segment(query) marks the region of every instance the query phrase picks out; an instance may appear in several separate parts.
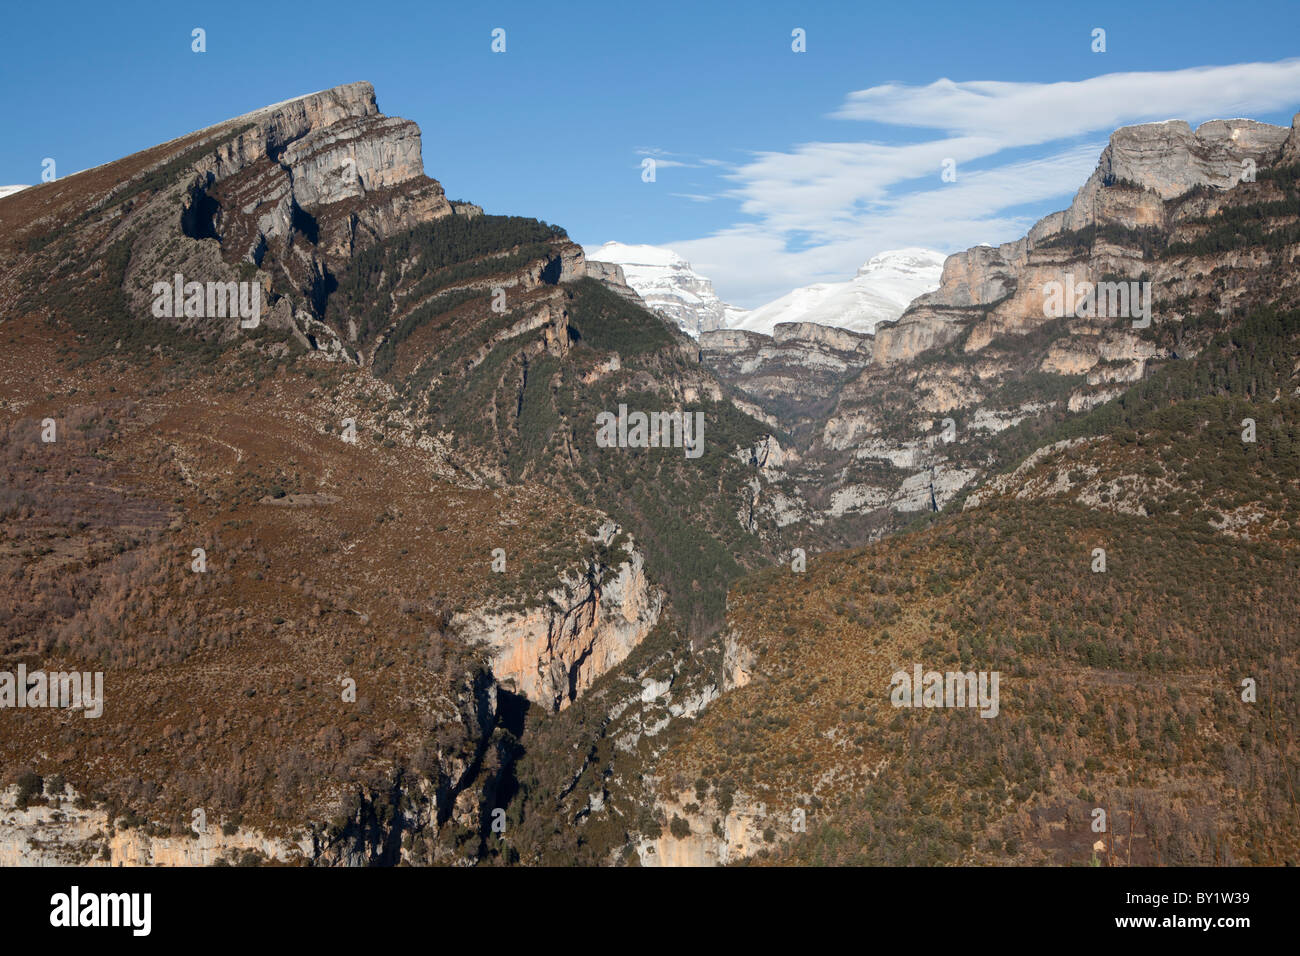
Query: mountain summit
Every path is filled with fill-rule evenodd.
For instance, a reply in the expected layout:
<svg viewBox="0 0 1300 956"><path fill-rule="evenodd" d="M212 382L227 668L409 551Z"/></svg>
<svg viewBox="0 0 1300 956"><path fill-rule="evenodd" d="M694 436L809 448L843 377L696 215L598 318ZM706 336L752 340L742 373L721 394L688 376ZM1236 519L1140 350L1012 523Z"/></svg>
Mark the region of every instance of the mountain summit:
<svg viewBox="0 0 1300 956"><path fill-rule="evenodd" d="M727 327L729 317L741 311L720 300L709 279L696 273L689 263L670 249L646 244L631 245L618 242L608 242L600 247L585 249L587 259L620 266L629 286L639 294L648 306L673 321L687 334L696 337L702 332Z"/></svg>
<svg viewBox="0 0 1300 956"><path fill-rule="evenodd" d="M820 283L799 288L746 314L730 327L770 335L778 323L801 322L818 324L870 334L880 322L898 319L915 297L939 288L945 256L941 253L922 248L905 248L884 252L872 258L860 268L852 280L840 283Z"/></svg>

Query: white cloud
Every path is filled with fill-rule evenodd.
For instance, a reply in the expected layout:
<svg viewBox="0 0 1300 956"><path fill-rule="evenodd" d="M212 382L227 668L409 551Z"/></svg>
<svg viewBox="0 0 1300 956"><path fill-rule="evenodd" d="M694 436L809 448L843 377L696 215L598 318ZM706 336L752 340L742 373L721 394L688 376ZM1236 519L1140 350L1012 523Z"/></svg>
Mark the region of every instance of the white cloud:
<svg viewBox="0 0 1300 956"><path fill-rule="evenodd" d="M834 116L845 119L878 121L893 125L937 129L951 133L991 137L1007 145L1035 144L1146 121L1171 118L1187 119L1230 118L1248 113L1272 112L1295 103L1300 81L1300 58L1271 63L1253 63L1158 72L1113 73L1078 81L1047 83L1015 83L992 81L954 82L946 78L918 88L891 83L852 93Z"/></svg>
<svg viewBox="0 0 1300 956"><path fill-rule="evenodd" d="M736 225L706 238L666 243L702 274L710 277L724 299L749 308L783 295L792 288L818 282L844 281L873 255L886 249L918 245L950 252L984 242L1014 239L1025 233L1037 217L1025 214L1007 215L1001 210L1041 202L1072 193L1094 169L1100 143L1074 148L1036 160L1023 161L995 169L965 173L959 168L956 183L941 183L936 173L933 186L879 202L868 211L848 214L819 230L802 249L790 249L788 233L770 229L762 223Z"/></svg>
<svg viewBox="0 0 1300 956"><path fill-rule="evenodd" d="M1074 82L1030 83L940 80L922 87L888 84L852 93L832 116L937 132L930 140L897 144L861 141L803 143L784 151L761 152L723 174L735 185L725 193L748 219L707 237L666 243L712 279L724 299L749 307L816 281L842 281L869 257L888 248L916 245L952 251L982 242L1009 241L1026 232L1034 217L1006 210L1058 200L1061 209L1090 173L1111 131L1121 126L1176 117L1190 121L1270 113L1295 106L1300 85L1300 59L1161 72L1110 74ZM943 184L939 174L946 158L957 162L958 181ZM1033 147L1038 155L998 157L1004 152Z"/></svg>

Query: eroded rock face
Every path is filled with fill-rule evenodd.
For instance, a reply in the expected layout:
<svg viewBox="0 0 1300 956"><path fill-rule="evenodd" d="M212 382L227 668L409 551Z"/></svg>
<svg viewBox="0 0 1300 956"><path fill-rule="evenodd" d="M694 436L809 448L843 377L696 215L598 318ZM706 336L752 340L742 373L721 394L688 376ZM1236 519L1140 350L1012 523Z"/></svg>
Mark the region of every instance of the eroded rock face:
<svg viewBox="0 0 1300 956"><path fill-rule="evenodd" d="M1166 200L1182 195L1198 185L1229 188L1242 180L1243 160L1249 159L1261 164L1275 157L1288 138L1288 129L1245 119L1207 121L1194 132L1186 122L1178 120L1125 127L1113 133L1093 175L1077 196L1064 227L1077 229L1091 222L1090 201L1105 183L1127 180L1153 191Z"/></svg>
<svg viewBox="0 0 1300 956"><path fill-rule="evenodd" d="M188 836L153 836L140 828L122 829L112 826L104 809L77 809L72 793L56 807L40 803L21 809L17 808L12 791L0 796L0 866L208 866L250 853L259 860L300 865L311 858L313 847L310 837L304 835L297 840L270 838L241 826L228 834L216 825L205 828L205 833Z"/></svg>
<svg viewBox="0 0 1300 956"><path fill-rule="evenodd" d="M628 283L622 267L618 264L587 259L585 267L587 276L595 280L629 301L644 308L649 308L639 294Z"/></svg>
<svg viewBox="0 0 1300 956"><path fill-rule="evenodd" d="M373 240L452 211L438 184L424 176L419 128L412 122L379 114L371 84L357 83L297 99L230 120L216 130L252 126L195 167L204 191L221 186L217 198L220 227L250 234L247 253L250 262L260 259L256 238L266 243L288 239L293 229L305 225L294 221L294 208L311 213L348 199L357 201L347 212L356 214L359 221L350 225L368 230ZM406 202L395 202L386 192L408 185ZM239 221L253 215L258 227L255 232ZM335 243L334 255L350 251L350 245ZM376 204L363 201L378 193ZM241 199L258 203L254 209Z"/></svg>
<svg viewBox="0 0 1300 956"><path fill-rule="evenodd" d="M753 650L743 643L741 637L730 631L724 636L724 649L722 673L722 688L724 692L744 687L751 681L757 657Z"/></svg>
<svg viewBox="0 0 1300 956"><path fill-rule="evenodd" d="M1280 162L1291 163L1300 162L1300 112L1293 117L1291 130L1284 144L1280 157Z"/></svg>
<svg viewBox="0 0 1300 956"><path fill-rule="evenodd" d="M970 315L941 308L922 306L914 313L895 323L882 323L877 327L872 357L875 363L883 365L909 361L921 353L947 344L959 337L964 330L963 323L969 320Z"/></svg>
<svg viewBox="0 0 1300 956"><path fill-rule="evenodd" d="M152 169L160 169L196 152L201 154L174 182L131 213L135 238L126 288L134 312L149 315L154 283L178 273L200 282L228 282L253 278L263 286L264 316L277 327L291 329L303 344L340 357L347 353L337 333L320 323L335 275L358 250L420 224L457 213L471 217L482 212L473 206L452 207L438 182L424 175L419 128L412 121L380 115L370 83L356 83L287 101L227 121L180 140ZM238 334L237 321L224 316L172 317L183 328L226 339ZM288 294L294 301L288 309L275 312L275 301Z"/></svg>
<svg viewBox="0 0 1300 956"><path fill-rule="evenodd" d="M790 834L790 814L771 811L765 803L742 792L734 793L729 808L721 810L714 799L708 798L700 805L694 791L688 790L658 801L658 808L669 821L677 821L678 829L675 833L671 826L654 839L644 838L635 848L641 865L647 867L708 867L725 865L745 859L777 841L786 839ZM695 804L699 809L686 809Z"/></svg>
<svg viewBox="0 0 1300 956"><path fill-rule="evenodd" d="M312 857L313 843L306 831L295 838L271 838L246 827L231 828L229 833L216 824L203 826L203 832L176 836L153 835L143 829L114 826L103 808L78 806L80 795L68 787L61 793L42 794L41 800L21 808L17 802L17 787L9 787L0 793L0 866L209 866L221 860L229 862L251 853L258 861L300 864Z"/></svg>
<svg viewBox="0 0 1300 956"><path fill-rule="evenodd" d="M663 594L647 580L642 553L628 547L624 561L616 567L588 569L585 573L565 575L558 586L547 593L547 604L521 611L495 611L486 607L456 616L452 622L466 640L483 642L493 647L492 668L496 676L533 702L555 712L567 706L604 673L624 660L657 623L663 604Z"/></svg>
<svg viewBox="0 0 1300 956"><path fill-rule="evenodd" d="M195 203L211 197L218 207L213 230L219 237L228 231L239 235L238 248L248 261L258 262L272 245L285 254L296 238L299 252L324 264L315 271L322 272L366 245L453 212L439 184L424 175L419 128L409 120L379 115L371 96L343 99L342 116L334 109L313 115L314 121L296 137L288 138L301 127L286 128L278 113L272 112L259 121L256 113L244 119L265 123L272 132L266 135L266 153L257 156L250 148L240 149L247 165L220 164L205 188L195 195Z"/></svg>
<svg viewBox="0 0 1300 956"><path fill-rule="evenodd" d="M779 323L771 336L746 330L726 329L705 332L700 335L700 358L702 363L742 390L766 416L771 415L783 420L785 427L793 429L818 414L844 381L871 361L871 336L812 323Z"/></svg>
<svg viewBox="0 0 1300 956"><path fill-rule="evenodd" d="M352 117L311 133L288 145L279 156L279 161L288 167L293 177L295 198L303 208L309 209L398 185L423 174L419 128L404 118L377 117Z"/></svg>
<svg viewBox="0 0 1300 956"><path fill-rule="evenodd" d="M1031 329L1043 323L1041 289L1048 281L1063 281L1068 272L1078 281L1098 281L1108 274L1138 274L1143 260L1133 249L1096 239L1086 264L1063 250L1044 245L1055 237L1096 226L1117 226L1126 229L1172 229L1166 202L1202 186L1226 190L1241 182L1249 162L1260 168L1294 155L1297 131L1243 119L1208 121L1194 132L1185 121L1172 121L1127 127L1113 133L1094 173L1077 193L1069 209L1046 216L1023 239L997 246L978 246L947 258L939 290L917 298L896 324L877 328L872 362L882 365L913 361L920 353L952 343L971 331L967 349L980 349L999 334Z"/></svg>

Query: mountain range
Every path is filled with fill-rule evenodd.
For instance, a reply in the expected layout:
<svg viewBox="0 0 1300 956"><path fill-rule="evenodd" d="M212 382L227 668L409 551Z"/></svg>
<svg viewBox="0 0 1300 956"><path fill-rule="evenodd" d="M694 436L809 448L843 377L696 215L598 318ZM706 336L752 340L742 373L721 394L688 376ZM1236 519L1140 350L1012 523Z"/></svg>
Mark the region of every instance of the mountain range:
<svg viewBox="0 0 1300 956"><path fill-rule="evenodd" d="M0 401L3 448L0 649L14 670L103 673L104 715L93 720L55 708L0 708L0 863L411 865L1002 864L1083 865L1097 858L1096 809L1115 821L1100 852L1133 864L1295 863L1299 854L1295 580L1300 568L1300 130L1240 120L1120 128L1072 202L1015 241L939 257L920 249L880 255L848 282L799 290L740 319L680 258L650 246L579 247L559 225L452 200L424 168L420 128L380 112L371 84L354 83L285 101L0 200ZM970 709L899 708L892 684L915 668L1001 675L996 719ZM697 456L672 436L686 416L704 423ZM623 423L613 448L596 426L605 416ZM632 441L639 412L659 441Z"/></svg>
<svg viewBox="0 0 1300 956"><path fill-rule="evenodd" d="M896 320L916 297L939 288L945 255L918 247L883 252L866 262L852 279L841 283L820 283L802 287L753 310L743 310L720 301L710 281L697 273L685 260L667 248L611 242L584 250L589 261L608 263L622 269L622 280L648 307L677 323L678 327L693 337L722 329L737 329L771 336L781 323L808 323L868 334L881 322Z"/></svg>

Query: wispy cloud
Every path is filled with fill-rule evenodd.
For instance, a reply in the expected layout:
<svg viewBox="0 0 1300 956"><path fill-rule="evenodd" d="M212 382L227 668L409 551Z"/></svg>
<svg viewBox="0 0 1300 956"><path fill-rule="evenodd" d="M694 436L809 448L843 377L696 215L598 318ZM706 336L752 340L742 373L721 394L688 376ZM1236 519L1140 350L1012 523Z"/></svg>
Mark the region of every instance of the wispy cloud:
<svg viewBox="0 0 1300 956"><path fill-rule="evenodd" d="M878 121L893 125L935 129L962 135L987 137L1009 145L1042 143L1096 130L1163 118L1233 118L1249 112L1273 111L1295 103L1300 80L1300 58L1272 63L1253 63L1158 72L1135 72L1107 74L1079 81L1047 83L1013 83L993 81L955 82L945 79L920 87L888 84L852 93L832 116L845 119Z"/></svg>
<svg viewBox="0 0 1300 956"><path fill-rule="evenodd" d="M1073 82L1033 83L940 80L920 87L892 83L850 93L832 117L935 133L931 138L905 143L858 141L802 143L783 151L763 151L721 173L733 185L723 195L737 201L745 219L705 237L668 243L712 279L722 295L744 305L756 305L801 284L847 279L865 259L887 248L916 244L951 251L984 241L995 242L1018 238L1033 222L1023 208L1059 199L1062 208L1091 172L1110 133L1123 125L1177 118L1197 123L1207 119L1258 115L1295 107L1300 95L1300 58L1273 63L1253 63L1162 72L1116 73ZM957 165L957 182L941 182L942 164L951 158Z"/></svg>
<svg viewBox="0 0 1300 956"><path fill-rule="evenodd" d="M682 154L670 152L664 149L648 147L637 147L634 151L636 155L644 158L648 157L654 160L656 168L699 168L701 163L671 158Z"/></svg>

